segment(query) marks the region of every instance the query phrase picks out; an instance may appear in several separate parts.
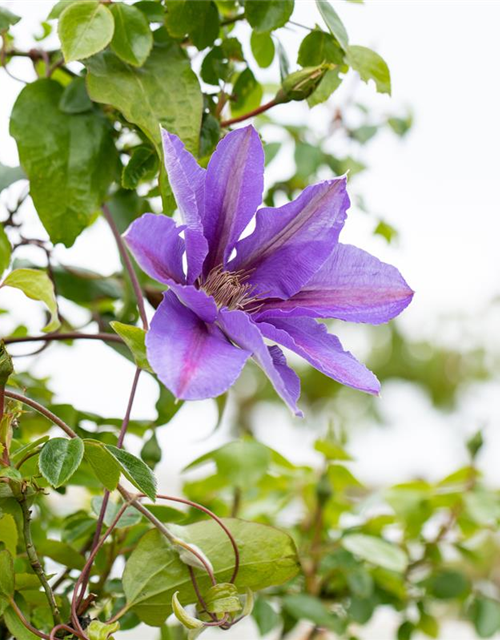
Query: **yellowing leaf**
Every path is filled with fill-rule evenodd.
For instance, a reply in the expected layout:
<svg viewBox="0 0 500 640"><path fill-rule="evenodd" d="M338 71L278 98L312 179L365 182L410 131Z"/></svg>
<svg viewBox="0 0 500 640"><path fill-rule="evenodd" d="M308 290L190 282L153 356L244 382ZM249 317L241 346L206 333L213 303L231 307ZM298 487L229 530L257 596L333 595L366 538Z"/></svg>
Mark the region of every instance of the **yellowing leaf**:
<svg viewBox="0 0 500 640"><path fill-rule="evenodd" d="M31 299L44 302L48 309L51 315L50 323L44 329L45 332L55 331L60 325L57 312L57 303L53 284L48 275L43 271L32 269L23 268L14 270L7 276L2 285L20 289L25 295Z"/></svg>

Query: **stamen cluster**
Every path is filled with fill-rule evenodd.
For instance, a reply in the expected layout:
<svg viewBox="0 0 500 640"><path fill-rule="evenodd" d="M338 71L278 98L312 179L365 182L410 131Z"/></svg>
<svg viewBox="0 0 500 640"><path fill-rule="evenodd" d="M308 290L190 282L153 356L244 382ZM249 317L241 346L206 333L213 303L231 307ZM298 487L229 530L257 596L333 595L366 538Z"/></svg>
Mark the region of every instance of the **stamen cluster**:
<svg viewBox="0 0 500 640"><path fill-rule="evenodd" d="M250 274L244 270L234 271L226 271L221 264L211 270L200 288L213 297L218 307L222 308L226 307L231 310L241 309L251 303L255 302L260 298L250 295L255 286L245 281L249 278Z"/></svg>

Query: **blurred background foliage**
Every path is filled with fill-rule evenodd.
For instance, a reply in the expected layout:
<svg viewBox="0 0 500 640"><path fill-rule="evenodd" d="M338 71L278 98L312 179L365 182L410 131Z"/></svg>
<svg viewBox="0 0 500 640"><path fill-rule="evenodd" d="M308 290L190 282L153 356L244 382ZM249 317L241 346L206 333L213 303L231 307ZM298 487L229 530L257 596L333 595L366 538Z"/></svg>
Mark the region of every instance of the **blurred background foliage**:
<svg viewBox="0 0 500 640"><path fill-rule="evenodd" d="M179 134L204 165L227 128L252 116L265 145L268 174L265 201L270 207L282 204L319 179L348 172L356 213L367 216L374 234L397 247L399 229L366 207L357 177L370 170L364 161L373 139L387 132L404 140L411 132L413 114L397 107L383 114L357 100L359 77L383 93L390 93L390 74L384 61L374 52L350 45L341 20L330 4L318 3L316 28L306 31L293 21L293 0L139 1L121 16L125 3L99 4L115 21L115 32L108 38L105 24L97 27L88 49L82 52L72 34L71 1L56 3L36 36L40 44L28 51L19 49L11 29L19 20L4 6L0 11L3 69L11 74L9 63L19 57L30 59L38 78L51 77L51 110L32 93L30 107L46 109L40 117L48 132L80 121L84 114L101 133L107 152L87 150L81 157L80 175L91 170L95 179L83 195L67 188L63 213L77 205L83 218L70 228L54 211L48 190L57 188L61 167L39 176L39 166L29 161L33 136L45 134L27 106L16 102L11 129L20 150L22 168L0 166L3 228L0 238L3 268L41 267L51 276L59 302L61 330L110 330L111 320L135 324L138 316L131 286L121 270L110 275L92 271L54 259L53 244L61 241L68 246L97 218L96 208L105 195L120 232L145 210L173 214L175 207L158 152L157 121ZM394 486L366 486L354 475L349 439L368 419L385 428L378 401L342 387L303 363L301 405L316 433L314 444L316 465L295 464L261 442L260 407L275 404L272 415L285 411L257 367L247 370L227 397L217 399L218 429L226 429L228 443L192 462L183 474L185 497L203 504L221 516L238 517L290 530L299 550L301 573L292 581L259 594L253 612L252 638L366 638L364 629L380 609L390 609L397 618L396 640L426 637L441 638L440 625L447 619L467 620L477 638L493 637L500 629L499 491L484 484L477 459L485 445L480 429L462 446L467 463L450 475L431 482L418 477ZM391 382L415 386L426 394L435 410L453 416L464 390L474 383L491 379L498 363L481 348L456 348L412 338L397 321L377 328L357 327L367 348L367 363L385 385ZM56 510L50 497L40 495L32 529L36 547L47 566L62 572L56 580L63 610L95 528L101 485L85 461L59 494L75 486L86 489L79 508L70 503ZM115 445L121 417L102 416L55 402L50 378L38 378L16 357L17 371L8 382L53 411L80 435ZM125 603L119 570L113 568L118 557L127 559L147 525L132 518L116 530L96 558L91 583L101 605L93 614L115 612ZM161 387L154 420L132 420L128 431L141 439L141 457L153 470L160 471L163 457L158 435L183 408ZM19 510L0 486L0 544L15 551L21 524ZM322 134L284 117L289 100L301 101L311 109L326 103L328 118L322 125ZM52 624L40 590L27 577L19 596L34 625L47 630ZM20 446L44 436L50 426L46 419L26 409L17 415L15 437ZM164 522L187 524L200 519L198 513L153 505L154 514ZM294 29L301 42L297 60L290 60L279 38L282 29ZM33 213L30 195L49 235L26 236L23 225ZM152 308L162 299L160 286L139 272L140 283ZM179 640L187 633L171 621L150 637ZM39 476L35 458L23 464L23 475L40 488L48 485ZM140 74L154 105L149 114L132 81ZM131 612L121 618L121 630L134 630L141 620ZM4 339L28 336L28 328L20 323ZM21 553L16 560L16 571L29 576L28 563ZM352 87L339 103L336 92L347 76ZM133 358L123 345L109 344L125 358ZM12 628L0 625L0 639L12 637ZM54 42L57 21L64 54ZM267 71L278 60L277 72L271 83ZM129 38L116 26L123 18ZM30 353L15 344L12 354ZM229 637L241 638L237 626ZM47 342L35 352L52 348ZM107 167L99 179L93 173Z"/></svg>

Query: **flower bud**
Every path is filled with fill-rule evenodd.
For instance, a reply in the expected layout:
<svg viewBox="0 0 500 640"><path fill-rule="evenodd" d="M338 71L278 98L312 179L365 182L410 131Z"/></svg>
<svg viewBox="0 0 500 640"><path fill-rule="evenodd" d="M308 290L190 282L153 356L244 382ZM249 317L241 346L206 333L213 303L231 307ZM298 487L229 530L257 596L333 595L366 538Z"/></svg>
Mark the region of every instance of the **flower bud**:
<svg viewBox="0 0 500 640"><path fill-rule="evenodd" d="M239 598L237 589L233 583L221 583L211 587L208 591L205 597L208 612L217 614L232 613L240 611L242 608Z"/></svg>
<svg viewBox="0 0 500 640"><path fill-rule="evenodd" d="M306 67L300 70L290 74L283 80L281 88L277 95L277 100L281 99L285 102L290 100L297 101L307 99L315 90L323 78L326 72L335 66L330 64L325 63L315 67Z"/></svg>

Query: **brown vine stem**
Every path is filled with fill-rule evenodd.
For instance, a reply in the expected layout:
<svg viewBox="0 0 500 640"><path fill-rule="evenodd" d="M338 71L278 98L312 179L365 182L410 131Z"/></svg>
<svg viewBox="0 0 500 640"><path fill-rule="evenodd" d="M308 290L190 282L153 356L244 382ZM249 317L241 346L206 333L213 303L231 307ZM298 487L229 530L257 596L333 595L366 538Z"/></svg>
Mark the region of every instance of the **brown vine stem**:
<svg viewBox="0 0 500 640"><path fill-rule="evenodd" d="M283 101L273 98L272 100L249 112L240 116L231 119L225 120L220 123L221 127L226 128L234 124L241 122L265 112L273 107L283 103Z"/></svg>
<svg viewBox="0 0 500 640"><path fill-rule="evenodd" d="M46 640L51 640L50 636L40 631L31 625L31 623L27 620L22 612L19 608L12 596L9 600L9 604L27 630L28 629L32 633L37 636Z"/></svg>
<svg viewBox="0 0 500 640"><path fill-rule="evenodd" d="M55 600L54 594L47 578L33 542L31 531L31 511L28 507L26 493L21 490L20 495L16 498L21 508L23 520L23 533L27 555L31 566L34 572L37 576L45 593L53 618L55 625L61 624L60 612L57 604Z"/></svg>
<svg viewBox="0 0 500 640"><path fill-rule="evenodd" d="M28 397L13 391L5 390L5 397L7 397L22 402L47 418L56 425L60 427L70 438L74 438L78 435L66 423L48 409L42 405Z"/></svg>
<svg viewBox="0 0 500 640"><path fill-rule="evenodd" d="M107 489L104 493L103 500L97 522L96 529L90 550L90 555L75 587L76 601L76 607L79 607L83 598L89 581L92 562L90 558L93 558L106 538L106 535L100 543L100 538L107 508L109 501L110 493ZM141 373L141 369L137 368L135 373L126 411L119 434L117 444L118 449L122 447L130 419L131 412L137 389L138 381ZM78 588L80 589L78 594Z"/></svg>
<svg viewBox="0 0 500 640"><path fill-rule="evenodd" d="M110 333L105 333L85 334L77 332L62 332L60 333L56 333L36 336L12 337L8 337L3 340L4 344L26 343L43 341L47 342L54 341L79 340L98 340L112 342L123 343L122 339L119 335Z"/></svg>
<svg viewBox="0 0 500 640"><path fill-rule="evenodd" d="M111 213L109 207L105 204L102 205L102 210L115 239L119 252L129 276L134 293L136 298L140 316L144 329L147 330L149 326L144 304L144 299L140 285L125 244Z"/></svg>

